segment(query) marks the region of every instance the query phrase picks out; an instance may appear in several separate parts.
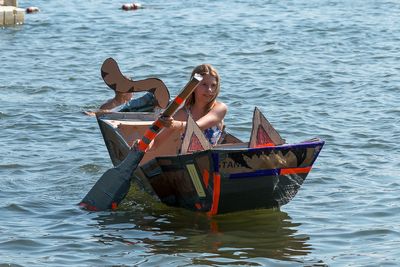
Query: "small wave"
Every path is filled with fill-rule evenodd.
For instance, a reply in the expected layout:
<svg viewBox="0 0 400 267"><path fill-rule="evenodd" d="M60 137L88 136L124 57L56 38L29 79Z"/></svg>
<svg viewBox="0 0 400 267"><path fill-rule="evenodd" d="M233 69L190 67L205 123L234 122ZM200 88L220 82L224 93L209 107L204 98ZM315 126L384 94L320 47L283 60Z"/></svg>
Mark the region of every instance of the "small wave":
<svg viewBox="0 0 400 267"><path fill-rule="evenodd" d="M351 236L355 236L359 237L364 236L362 237L369 236L389 236L394 235L399 237L400 235L400 233L397 231L391 229L387 229L375 228L377 229L373 229L361 230L350 233Z"/></svg>
<svg viewBox="0 0 400 267"><path fill-rule="evenodd" d="M15 239L6 241L0 243L0 247L6 248L8 250L18 251L19 250L26 250L31 252L33 251L35 247L39 247L43 246L43 244L39 242L29 239Z"/></svg>
<svg viewBox="0 0 400 267"><path fill-rule="evenodd" d="M14 163L10 163L12 164L2 164L0 165L0 169L20 169L24 167L25 166L20 164Z"/></svg>
<svg viewBox="0 0 400 267"><path fill-rule="evenodd" d="M12 117L6 113L0 111L0 119L2 119Z"/></svg>
<svg viewBox="0 0 400 267"><path fill-rule="evenodd" d="M6 210L14 212L27 213L31 213L31 211L17 204L13 203L10 204L5 207Z"/></svg>
<svg viewBox="0 0 400 267"><path fill-rule="evenodd" d="M79 167L80 169L81 170L87 173L99 173L102 169L103 168L98 165L94 164L87 164L83 165Z"/></svg>
<svg viewBox="0 0 400 267"><path fill-rule="evenodd" d="M12 267L10 266L15 267L23 267L23 265L21 265L11 262L10 263L4 262L0 262L0 266L4 267L8 266L6 267Z"/></svg>
<svg viewBox="0 0 400 267"><path fill-rule="evenodd" d="M50 86L40 86L42 87L35 88L30 91L30 94L44 94L50 92L54 92L58 89Z"/></svg>

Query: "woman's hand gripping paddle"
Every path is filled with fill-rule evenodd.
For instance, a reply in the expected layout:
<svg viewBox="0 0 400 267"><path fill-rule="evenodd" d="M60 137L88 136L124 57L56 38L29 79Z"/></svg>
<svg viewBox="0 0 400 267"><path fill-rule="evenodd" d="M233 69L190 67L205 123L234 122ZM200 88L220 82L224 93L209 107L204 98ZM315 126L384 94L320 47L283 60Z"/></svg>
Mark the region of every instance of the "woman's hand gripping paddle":
<svg viewBox="0 0 400 267"><path fill-rule="evenodd" d="M79 204L83 208L94 211L99 211L111 209L116 209L120 202L124 199L130 188L131 181L133 174L144 155L150 143L157 135L163 127L163 126L158 118L146 131L139 143L136 150L132 148L126 158L117 166L106 171L87 194ZM196 74L168 106L162 114L162 116L172 116L179 107L194 90L202 79L201 75Z"/></svg>

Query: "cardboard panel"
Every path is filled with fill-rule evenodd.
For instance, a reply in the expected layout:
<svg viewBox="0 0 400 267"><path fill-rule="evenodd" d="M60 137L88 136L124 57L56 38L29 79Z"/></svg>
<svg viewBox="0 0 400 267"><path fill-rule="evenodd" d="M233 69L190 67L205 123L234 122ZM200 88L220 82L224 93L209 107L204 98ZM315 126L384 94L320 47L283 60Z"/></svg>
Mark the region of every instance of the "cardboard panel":
<svg viewBox="0 0 400 267"><path fill-rule="evenodd" d="M249 143L249 148L260 147L270 145L280 145L285 143L285 141L273 127L269 122L263 115L258 108L255 108L253 116L253 124L252 131Z"/></svg>
<svg viewBox="0 0 400 267"><path fill-rule="evenodd" d="M127 123L123 122L125 123L120 123L117 128L126 141L129 145L130 146L132 146L135 140L140 139L142 138L145 132L149 127L152 123L153 122L140 122L132 123L134 122Z"/></svg>
<svg viewBox="0 0 400 267"><path fill-rule="evenodd" d="M160 141L156 150L151 150L151 149L146 152L141 162L141 164L143 164L156 157L159 156L174 155L174 156L178 155L181 144L181 136L179 132L177 131L172 131L172 133L165 139L161 142Z"/></svg>
<svg viewBox="0 0 400 267"><path fill-rule="evenodd" d="M185 136L182 142L181 151L182 154L191 153L198 151L210 149L212 148L211 144L208 141L201 130L191 116L189 115L188 117L186 129L185 134Z"/></svg>

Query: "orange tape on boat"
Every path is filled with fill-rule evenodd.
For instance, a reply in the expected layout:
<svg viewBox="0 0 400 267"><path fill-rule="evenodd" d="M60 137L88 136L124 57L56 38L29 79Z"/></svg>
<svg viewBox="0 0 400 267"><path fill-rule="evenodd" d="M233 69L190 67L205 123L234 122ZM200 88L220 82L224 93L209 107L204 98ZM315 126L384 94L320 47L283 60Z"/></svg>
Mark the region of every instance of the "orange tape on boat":
<svg viewBox="0 0 400 267"><path fill-rule="evenodd" d="M213 191L213 202L210 211L206 214L211 215L215 215L218 213L218 209L220 194L220 174L218 173L214 173L213 176L214 180Z"/></svg>
<svg viewBox="0 0 400 267"><path fill-rule="evenodd" d="M209 184L209 172L205 169L204 168L203 175L203 180L205 188L207 188Z"/></svg>
<svg viewBox="0 0 400 267"><path fill-rule="evenodd" d="M286 175L295 174L306 173L310 172L311 168L311 166L307 167L297 168L267 169L264 169L251 172L235 173L230 174L229 177L231 179L239 179L256 177L265 176Z"/></svg>
<svg viewBox="0 0 400 267"><path fill-rule="evenodd" d="M202 206L201 203L195 203L195 207L199 210L201 210Z"/></svg>
<svg viewBox="0 0 400 267"><path fill-rule="evenodd" d="M274 143L265 143L261 144L257 144L256 143L255 148L270 147L276 146L274 144Z"/></svg>
<svg viewBox="0 0 400 267"><path fill-rule="evenodd" d="M293 174L306 173L310 172L310 171L312 167L310 166L311 167L295 168L283 168L280 170L280 174L282 175Z"/></svg>

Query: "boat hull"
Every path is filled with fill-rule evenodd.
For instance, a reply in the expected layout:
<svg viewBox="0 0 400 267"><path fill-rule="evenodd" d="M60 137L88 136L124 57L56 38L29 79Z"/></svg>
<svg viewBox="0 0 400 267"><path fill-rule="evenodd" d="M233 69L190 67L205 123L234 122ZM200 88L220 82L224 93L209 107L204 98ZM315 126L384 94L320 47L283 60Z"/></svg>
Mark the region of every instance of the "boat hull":
<svg viewBox="0 0 400 267"><path fill-rule="evenodd" d="M311 169L324 144L323 140L317 138L296 144L286 144L265 118L255 109L252 134L249 142L244 142L231 135L226 133L218 145L210 149L205 149L198 151L191 150L191 142L182 141L180 136L171 136L170 140L165 140L157 151L147 152L135 173L134 181L149 193L155 195L165 204L190 210L206 212L212 215L245 210L267 208L278 208L286 204L296 195ZM145 131L156 117L155 113L136 113L112 113L97 117L100 128L112 162L116 166L125 159L134 141L142 136ZM190 137L196 132L186 132L185 137ZM190 149L184 149L180 146L186 143ZM183 154L178 151L189 151ZM197 136L197 139L205 137Z"/></svg>
<svg viewBox="0 0 400 267"><path fill-rule="evenodd" d="M243 210L266 208L277 208L288 203L297 193L310 171L315 160L324 144L322 140L317 139L299 144L251 148L230 148L229 146L185 155L158 157L140 167L144 176L140 179L147 179L156 194L164 204L198 211L208 212L212 215Z"/></svg>

